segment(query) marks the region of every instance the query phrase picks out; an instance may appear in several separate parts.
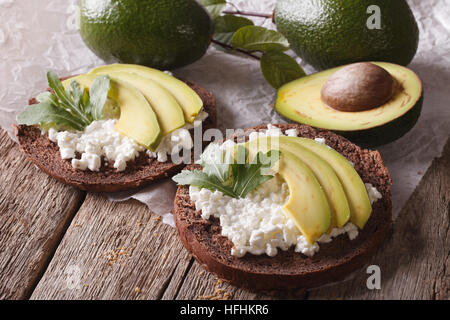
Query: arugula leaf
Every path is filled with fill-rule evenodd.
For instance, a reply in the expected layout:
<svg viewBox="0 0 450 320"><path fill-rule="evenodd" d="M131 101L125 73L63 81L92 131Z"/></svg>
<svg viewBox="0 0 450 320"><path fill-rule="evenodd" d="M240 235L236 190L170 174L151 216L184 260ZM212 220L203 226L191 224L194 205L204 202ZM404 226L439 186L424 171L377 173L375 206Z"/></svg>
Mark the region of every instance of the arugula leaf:
<svg viewBox="0 0 450 320"><path fill-rule="evenodd" d="M48 72L47 75L48 83L50 87L54 92L56 96L60 102L61 106L66 109L71 113L73 117L78 118L79 121L85 125L88 125L90 122L86 115L80 110L79 105L75 104L71 96L70 92L66 91L63 86L58 76L53 72Z"/></svg>
<svg viewBox="0 0 450 320"><path fill-rule="evenodd" d="M172 178L177 184L182 185L190 185L197 186L208 189L212 191L220 191L226 195L230 196L235 198L236 196L228 185L224 185L222 181L220 181L218 177L214 175L209 175L202 171L197 170L195 171L189 171L185 170L180 173Z"/></svg>
<svg viewBox="0 0 450 320"><path fill-rule="evenodd" d="M90 99L90 104L91 108L90 111L94 120L98 120L102 118L102 110L106 102L108 93L110 86L110 78L107 76L100 76L95 79L91 86L89 91Z"/></svg>
<svg viewBox="0 0 450 320"><path fill-rule="evenodd" d="M102 118L103 112L110 86L110 78L107 76L101 76L95 79L90 89L90 95L75 81L70 82L70 90L65 90L58 76L52 72L48 72L47 77L49 85L53 92L45 92L38 95L37 98L39 104L26 107L24 111L16 117L18 124L31 125L38 125L44 130L50 128L83 131L85 127L94 121Z"/></svg>
<svg viewBox="0 0 450 320"><path fill-rule="evenodd" d="M256 156L256 160L252 160L256 163L242 164L232 164L233 176L234 178L232 187L233 191L239 198L244 198L251 191L257 188L261 184L273 178L273 175L263 175L262 173L264 169L269 169L275 164L270 161L266 164L261 160L264 156L271 159L275 162L279 160L279 151L270 150L265 156L261 151Z"/></svg>
<svg viewBox="0 0 450 320"><path fill-rule="evenodd" d="M224 154L221 148L218 144L212 143L205 150L197 162L199 164L203 166L203 172L209 175L214 176L220 180L218 181L224 182L229 179L229 174L230 162L226 161Z"/></svg>
<svg viewBox="0 0 450 320"><path fill-rule="evenodd" d="M83 130L83 128L73 117L70 113L62 108L58 107L54 105L48 101L44 101L36 105L27 106L23 112L17 116L17 120L19 124L30 125L38 125L42 126L50 124L52 127L63 128L72 128L76 130Z"/></svg>
<svg viewBox="0 0 450 320"><path fill-rule="evenodd" d="M273 175L264 175L265 170L269 169L279 160L280 152L272 150L265 154L260 151L253 160L247 163L248 151L244 146L240 145L237 147L235 160L233 164L228 164L224 161L223 152L219 146L215 144L211 144L204 153L205 156L200 159L199 163L203 165L203 170L184 171L172 178L180 185L192 185L214 191L218 190L227 195L234 198L245 198L247 194L263 183L273 178ZM272 161L265 161L269 158ZM218 158L218 162L214 163ZM232 174L230 176L230 168Z"/></svg>

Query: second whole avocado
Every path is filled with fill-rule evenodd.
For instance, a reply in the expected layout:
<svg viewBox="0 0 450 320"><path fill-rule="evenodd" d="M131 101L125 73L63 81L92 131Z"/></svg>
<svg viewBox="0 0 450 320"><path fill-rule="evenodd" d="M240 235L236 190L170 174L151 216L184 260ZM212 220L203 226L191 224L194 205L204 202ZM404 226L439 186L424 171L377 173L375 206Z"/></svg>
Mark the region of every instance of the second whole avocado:
<svg viewBox="0 0 450 320"><path fill-rule="evenodd" d="M80 0L80 30L82 38L89 48L98 56L107 62L118 62L144 65L162 70L178 68L194 62L202 57L208 48L213 34L213 23L208 11L194 0Z"/></svg>
<svg viewBox="0 0 450 320"><path fill-rule="evenodd" d="M413 14L405 0L395 0L389 1L377 0L278 0L275 8L274 19L278 29L289 41L291 47L298 56L318 70L322 70L361 61L385 61L405 66L409 64L417 51L419 38L419 30Z"/></svg>

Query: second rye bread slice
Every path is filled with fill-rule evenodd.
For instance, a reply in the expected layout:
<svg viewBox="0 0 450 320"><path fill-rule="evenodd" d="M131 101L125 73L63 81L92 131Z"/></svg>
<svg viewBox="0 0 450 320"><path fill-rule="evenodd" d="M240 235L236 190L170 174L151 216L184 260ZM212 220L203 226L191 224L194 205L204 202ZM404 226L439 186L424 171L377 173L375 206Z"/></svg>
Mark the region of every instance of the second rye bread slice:
<svg viewBox="0 0 450 320"><path fill-rule="evenodd" d="M54 142L50 141L47 134L42 135L39 127L20 125L15 127L16 135L21 148L29 159L43 171L58 180L83 190L95 192L114 192L134 189L171 176L177 173L186 165L182 164L175 164L170 161L170 156L168 162L160 162L143 152L133 161L127 162L127 167L124 171L119 172L111 166L103 165L99 172L77 170L73 168L69 160L63 160L60 155L58 146ZM204 109L209 115L202 125L203 131L212 128L216 127L216 105L214 97L210 92L200 86L190 82L185 82L199 95L202 100L204 105ZM29 104L36 104L35 100L31 99Z"/></svg>
<svg viewBox="0 0 450 320"><path fill-rule="evenodd" d="M356 239L351 240L345 235L339 236L329 243L321 243L319 252L311 258L296 252L292 248L287 251L279 251L275 257L270 257L266 255L254 255L247 253L244 257L240 258L231 255L232 242L227 238L221 235L221 228L218 219L212 218L205 220L201 218L201 212L196 210L195 203L189 198L189 188L185 186L180 186L177 191L174 207L175 220L178 233L185 247L205 269L216 274L220 278L240 287L261 290L281 290L299 288L310 288L344 279L347 275L363 266L374 253L388 235L391 223L391 213L392 209L390 189L391 181L388 171L383 164L380 154L376 151L364 150L344 138L329 131L315 129L309 126L293 124L277 125L283 131L290 129L298 129L300 137L309 138L324 138L327 145L338 151L354 164L355 168L365 183L371 183L382 194L382 198L373 204L373 212L364 229L360 231ZM266 129L265 125L245 130L246 137L252 131ZM200 167L190 165L189 170Z"/></svg>

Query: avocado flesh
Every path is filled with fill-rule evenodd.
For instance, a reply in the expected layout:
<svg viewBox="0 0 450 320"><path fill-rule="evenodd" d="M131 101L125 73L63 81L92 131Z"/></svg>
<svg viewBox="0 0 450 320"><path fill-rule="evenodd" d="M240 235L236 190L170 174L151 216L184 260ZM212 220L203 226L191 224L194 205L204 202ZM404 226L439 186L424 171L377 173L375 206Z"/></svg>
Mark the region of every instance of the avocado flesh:
<svg viewBox="0 0 450 320"><path fill-rule="evenodd" d="M201 58L208 49L213 32L213 22L206 9L194 0L80 0L80 33L84 42L97 56L109 63L116 62L140 64L164 70L178 68L189 64Z"/></svg>
<svg viewBox="0 0 450 320"><path fill-rule="evenodd" d="M327 162L333 169L339 179L347 197L348 203L350 207L350 221L361 229L363 229L371 214L372 208L364 183L357 172L347 159L334 149L310 139L303 138L287 137L294 143L296 143L313 152Z"/></svg>
<svg viewBox="0 0 450 320"><path fill-rule="evenodd" d="M111 76L110 89L107 97L116 102L120 109L120 117L115 125L115 129L127 137L131 138L151 151L155 151L159 144L162 138L162 133L155 113L146 99L139 90L127 83ZM82 75L62 81L64 86L67 89L72 81L77 81L81 87L89 88L97 76L93 75Z"/></svg>
<svg viewBox="0 0 450 320"><path fill-rule="evenodd" d="M291 120L316 127L336 131L346 136L352 135L357 138L362 135L359 140L363 144L373 146L390 142L400 137L413 127L420 113L422 92L422 84L417 75L410 69L394 64L383 62L372 62L388 71L394 77L396 84L393 96L388 102L374 109L357 112L342 112L329 107L321 100L321 90L328 78L342 67L338 67L310 75L289 83L279 89L275 109L282 115ZM372 132L364 135L364 131L373 129L378 127L382 132L376 135ZM387 125L396 120L401 120L401 125Z"/></svg>
<svg viewBox="0 0 450 320"><path fill-rule="evenodd" d="M259 138L248 143L250 151L255 148L261 151L267 152L273 148L280 150L282 154L287 151L291 153L305 163L314 174L324 191L331 209L331 224L330 229L336 227L341 228L347 223L350 217L350 209L345 192L340 181L332 167L323 159L310 150L295 142L298 138L290 137L269 137L267 138Z"/></svg>
<svg viewBox="0 0 450 320"><path fill-rule="evenodd" d="M406 66L411 62L417 50L419 38L419 30L414 16L405 0L386 1L382 0L286 0L278 0L275 7L274 18L277 28L289 41L291 47L304 61L313 66L318 70L322 70L356 62L367 61L385 61ZM369 29L366 23L370 22L374 12L368 14L368 9L374 5L378 6L380 10L381 29Z"/></svg>
<svg viewBox="0 0 450 320"><path fill-rule="evenodd" d="M186 122L192 123L203 108L203 102L196 92L192 89L184 82L159 70L138 65L124 64L113 64L95 68L88 73L91 74L107 74L115 72L136 74L138 76L150 79L156 82L172 94L182 108Z"/></svg>
<svg viewBox="0 0 450 320"><path fill-rule="evenodd" d="M156 82L150 79L134 74L122 72L113 72L108 74L114 78L126 82L141 91L150 104L157 116L163 135L166 135L185 125L185 121L183 111L178 103L170 93Z"/></svg>
<svg viewBox="0 0 450 320"><path fill-rule="evenodd" d="M331 223L331 211L327 199L323 190L313 173L306 164L290 152L284 151L280 158L278 172L288 185L290 191L290 195L286 204L284 204L283 209L290 217L309 243L314 243L318 238L329 230Z"/></svg>

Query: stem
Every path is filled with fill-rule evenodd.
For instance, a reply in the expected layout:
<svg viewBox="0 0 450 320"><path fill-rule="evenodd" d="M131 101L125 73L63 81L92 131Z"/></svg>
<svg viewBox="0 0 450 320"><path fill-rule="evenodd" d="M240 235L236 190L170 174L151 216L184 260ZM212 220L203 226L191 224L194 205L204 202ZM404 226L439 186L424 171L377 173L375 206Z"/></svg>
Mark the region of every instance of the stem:
<svg viewBox="0 0 450 320"><path fill-rule="evenodd" d="M251 57L255 59L260 60L260 57L255 55L248 51L233 47L233 46L223 43L213 39L212 42L213 43L222 47L229 50L233 50L241 53Z"/></svg>
<svg viewBox="0 0 450 320"><path fill-rule="evenodd" d="M237 11L227 10L223 11L224 14L239 15L247 16L258 17L269 19L273 19L273 15L271 14L261 13L246 11L242 11L238 9L235 10Z"/></svg>

